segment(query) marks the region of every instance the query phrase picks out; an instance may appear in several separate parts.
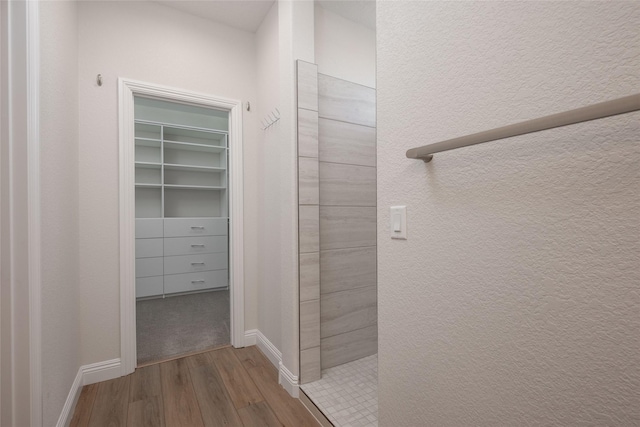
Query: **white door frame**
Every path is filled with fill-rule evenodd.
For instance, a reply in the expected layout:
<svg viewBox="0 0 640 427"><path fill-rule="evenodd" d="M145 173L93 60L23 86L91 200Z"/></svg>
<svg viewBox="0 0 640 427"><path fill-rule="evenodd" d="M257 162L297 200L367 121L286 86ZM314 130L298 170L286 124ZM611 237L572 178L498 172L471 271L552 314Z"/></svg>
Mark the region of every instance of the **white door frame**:
<svg viewBox="0 0 640 427"><path fill-rule="evenodd" d="M2 94L0 124L2 139L0 145L3 156L0 175L3 202L0 226L4 252L0 254L3 274L0 290L5 311L1 315L0 347L4 346L0 366L1 387L4 400L0 404L0 424L6 422L12 425L41 426L43 413L42 372L41 245L40 96L40 36L39 3L34 1L4 2L0 7L1 44L0 49L0 83Z"/></svg>
<svg viewBox="0 0 640 427"><path fill-rule="evenodd" d="M134 143L134 95L150 97L170 101L225 110L229 112L230 121L229 138L229 163L231 167L229 175L230 259L230 302L231 342L234 347L244 347L244 285L243 262L243 177L242 102L133 80L120 78L118 83L119 97L119 199L120 233L120 285L121 329L121 363L122 375L126 375L134 371L137 363L136 346L135 249L135 177L134 160L135 156Z"/></svg>

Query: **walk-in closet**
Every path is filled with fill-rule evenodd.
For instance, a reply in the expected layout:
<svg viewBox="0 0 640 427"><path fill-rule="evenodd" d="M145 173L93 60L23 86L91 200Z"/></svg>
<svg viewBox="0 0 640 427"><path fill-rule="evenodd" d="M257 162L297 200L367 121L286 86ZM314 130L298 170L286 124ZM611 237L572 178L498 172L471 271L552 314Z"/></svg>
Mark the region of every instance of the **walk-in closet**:
<svg viewBox="0 0 640 427"><path fill-rule="evenodd" d="M228 112L135 96L135 242L137 358L140 365L230 343L229 316L229 276L228 141L229 121Z"/></svg>

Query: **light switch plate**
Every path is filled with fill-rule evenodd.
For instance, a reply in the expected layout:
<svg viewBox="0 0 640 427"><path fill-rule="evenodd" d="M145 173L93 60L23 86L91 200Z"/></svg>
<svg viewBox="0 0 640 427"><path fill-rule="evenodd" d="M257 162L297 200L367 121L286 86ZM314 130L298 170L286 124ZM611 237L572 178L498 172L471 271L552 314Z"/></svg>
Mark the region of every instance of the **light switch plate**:
<svg viewBox="0 0 640 427"><path fill-rule="evenodd" d="M400 239L407 240L407 227L406 210L406 206L390 206L390 231L392 239Z"/></svg>

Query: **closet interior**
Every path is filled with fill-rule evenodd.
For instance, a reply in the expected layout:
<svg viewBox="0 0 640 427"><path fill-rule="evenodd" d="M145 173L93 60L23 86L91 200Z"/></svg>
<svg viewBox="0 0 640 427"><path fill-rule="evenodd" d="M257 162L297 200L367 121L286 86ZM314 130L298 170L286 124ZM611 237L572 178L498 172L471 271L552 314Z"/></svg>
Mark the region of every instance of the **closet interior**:
<svg viewBox="0 0 640 427"><path fill-rule="evenodd" d="M139 97L135 98L135 237L137 318L139 363L169 357L202 349L209 335L210 346L229 343L229 318L228 299L229 279L228 136L228 112ZM221 300L195 311L193 304L185 304L186 299L196 301ZM184 334L193 336L193 345L185 345ZM213 338L211 331L222 326L224 332ZM217 295L189 296L195 293L202 293L218 291ZM190 324L198 325L204 330L199 333L197 327L190 328ZM178 338L183 343L170 343ZM163 344L158 348L158 339Z"/></svg>

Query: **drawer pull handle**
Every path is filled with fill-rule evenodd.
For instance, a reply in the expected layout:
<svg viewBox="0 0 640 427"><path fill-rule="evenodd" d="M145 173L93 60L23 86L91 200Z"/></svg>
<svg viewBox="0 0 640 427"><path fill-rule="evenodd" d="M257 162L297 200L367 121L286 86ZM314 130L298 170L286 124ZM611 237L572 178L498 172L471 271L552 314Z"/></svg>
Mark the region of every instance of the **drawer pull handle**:
<svg viewBox="0 0 640 427"><path fill-rule="evenodd" d="M196 230L203 230L206 228L203 226L191 226L191 229Z"/></svg>
<svg viewBox="0 0 640 427"><path fill-rule="evenodd" d="M203 248L206 246L203 244L191 244L191 247L196 248Z"/></svg>
<svg viewBox="0 0 640 427"><path fill-rule="evenodd" d="M193 266L198 265L205 265L205 262L191 262L192 267Z"/></svg>
<svg viewBox="0 0 640 427"><path fill-rule="evenodd" d="M191 282L192 284L205 283L205 280L192 280Z"/></svg>

